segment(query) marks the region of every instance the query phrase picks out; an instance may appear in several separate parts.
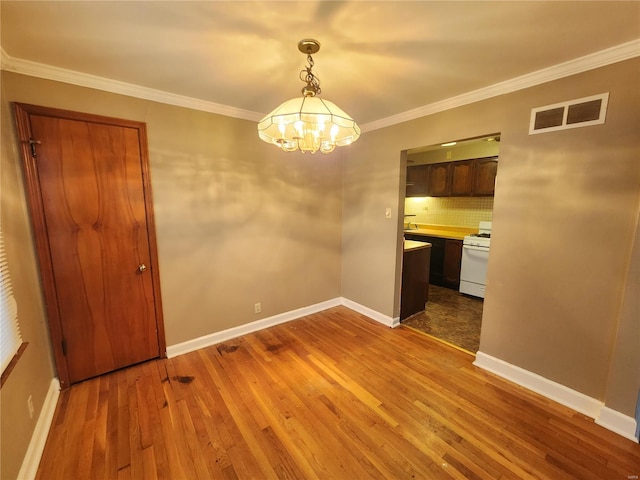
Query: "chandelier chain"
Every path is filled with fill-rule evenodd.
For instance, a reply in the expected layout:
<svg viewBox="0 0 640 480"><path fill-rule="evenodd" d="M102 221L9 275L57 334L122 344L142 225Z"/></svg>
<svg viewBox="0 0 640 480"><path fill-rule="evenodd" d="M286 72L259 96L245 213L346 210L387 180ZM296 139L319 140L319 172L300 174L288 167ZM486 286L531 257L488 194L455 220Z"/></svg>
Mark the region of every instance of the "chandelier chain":
<svg viewBox="0 0 640 480"><path fill-rule="evenodd" d="M315 64L311 54L308 54L307 57L308 66L304 69L300 71L300 79L308 84L303 91L303 95L305 91L310 91L314 93L314 95L319 95L321 92L320 83L320 79L312 71L312 69Z"/></svg>

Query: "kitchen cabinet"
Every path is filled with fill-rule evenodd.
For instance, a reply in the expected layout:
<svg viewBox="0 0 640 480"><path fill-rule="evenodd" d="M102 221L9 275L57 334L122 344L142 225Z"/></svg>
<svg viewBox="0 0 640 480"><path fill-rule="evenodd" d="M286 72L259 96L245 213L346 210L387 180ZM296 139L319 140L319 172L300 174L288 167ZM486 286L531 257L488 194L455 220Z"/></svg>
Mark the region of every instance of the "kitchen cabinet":
<svg viewBox="0 0 640 480"><path fill-rule="evenodd" d="M476 164L475 160L466 160L462 161L451 162L450 169L451 182L450 185L450 196L471 196L473 192L474 182L474 172Z"/></svg>
<svg viewBox="0 0 640 480"><path fill-rule="evenodd" d="M443 279L443 283L450 288L458 290L460 283L460 276L461 268L462 250L463 242L459 240L455 240L447 239L445 242L444 252Z"/></svg>
<svg viewBox="0 0 640 480"><path fill-rule="evenodd" d="M423 311L428 300L429 286L430 256L431 249L426 242L422 241L420 246L413 245L409 248L405 247L403 258L400 316L401 321L416 313ZM414 242L405 242L407 244Z"/></svg>
<svg viewBox="0 0 640 480"><path fill-rule="evenodd" d="M432 164L411 166L407 167L407 176L406 197L421 197L425 196L438 197L473 196L494 196L498 161L497 157L482 158Z"/></svg>
<svg viewBox="0 0 640 480"><path fill-rule="evenodd" d="M443 196L449 196L451 184L451 176L450 172L451 162L444 163L430 164L428 165L427 188L427 195L434 197Z"/></svg>
<svg viewBox="0 0 640 480"><path fill-rule="evenodd" d="M473 190L473 194L477 196L493 196L495 189L495 183L497 172L498 159L494 157L495 158L483 158L474 160L475 164L475 170Z"/></svg>
<svg viewBox="0 0 640 480"><path fill-rule="evenodd" d="M407 197L422 197L427 196L427 185L428 165L418 165L416 166L411 166L407 167L406 194Z"/></svg>
<svg viewBox="0 0 640 480"><path fill-rule="evenodd" d="M458 290L460 281L460 274L462 251L462 240L448 239L437 237L405 233L404 237L408 240L413 240L431 243L431 253L429 282L432 284Z"/></svg>

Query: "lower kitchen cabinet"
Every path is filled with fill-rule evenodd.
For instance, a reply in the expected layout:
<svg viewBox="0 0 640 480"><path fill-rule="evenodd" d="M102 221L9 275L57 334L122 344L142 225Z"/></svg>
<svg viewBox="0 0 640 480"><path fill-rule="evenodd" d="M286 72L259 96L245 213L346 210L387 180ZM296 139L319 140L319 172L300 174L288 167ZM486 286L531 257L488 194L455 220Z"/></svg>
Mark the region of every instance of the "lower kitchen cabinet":
<svg viewBox="0 0 640 480"><path fill-rule="evenodd" d="M462 251L462 240L450 239L405 233L405 239L432 243L429 282L432 284L458 290L460 281L460 274Z"/></svg>
<svg viewBox="0 0 640 480"><path fill-rule="evenodd" d="M410 250L405 250L403 257L402 279L401 292L400 321L425 309L425 305L428 300L429 284L430 258L431 248L429 246Z"/></svg>
<svg viewBox="0 0 640 480"><path fill-rule="evenodd" d="M457 290L459 289L460 281L462 250L463 242L460 240L447 239L445 242L444 254L443 281L444 285Z"/></svg>

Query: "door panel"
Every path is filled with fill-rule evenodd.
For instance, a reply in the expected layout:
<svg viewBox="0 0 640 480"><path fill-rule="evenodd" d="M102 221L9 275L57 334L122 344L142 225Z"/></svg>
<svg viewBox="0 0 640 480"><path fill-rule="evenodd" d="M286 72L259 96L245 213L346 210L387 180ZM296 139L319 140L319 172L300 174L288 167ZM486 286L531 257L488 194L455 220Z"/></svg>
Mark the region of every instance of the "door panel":
<svg viewBox="0 0 640 480"><path fill-rule="evenodd" d="M57 363L63 362L67 372L67 381L72 383L164 354L164 338L162 326L154 232L148 180L146 173L146 140L142 124L90 116L83 118L78 114L66 115L62 112L40 112L37 107L21 120L26 123L20 130L38 141L35 159L31 150L28 160L37 176L37 182L28 182L40 190L30 197L41 200L41 205L31 205L32 210L40 208L44 225L37 225L38 215L33 215L36 228L40 256L49 256L42 265L45 288L53 288L54 292L46 294L47 300L54 299L55 307L48 305L49 322L59 322L52 330L54 349L58 348L54 332L59 333L61 354L56 355ZM145 265L147 270L139 271L139 265Z"/></svg>

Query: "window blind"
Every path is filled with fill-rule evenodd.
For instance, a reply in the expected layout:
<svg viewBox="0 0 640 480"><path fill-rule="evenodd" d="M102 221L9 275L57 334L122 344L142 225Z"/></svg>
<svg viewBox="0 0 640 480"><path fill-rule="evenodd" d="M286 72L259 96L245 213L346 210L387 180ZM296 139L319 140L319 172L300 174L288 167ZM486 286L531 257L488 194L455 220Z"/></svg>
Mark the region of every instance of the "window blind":
<svg viewBox="0 0 640 480"><path fill-rule="evenodd" d="M17 352L22 342L17 317L17 305L12 292L12 288L9 274L7 261L5 253L3 236L1 226L0 229L0 350L1 372L3 372Z"/></svg>

